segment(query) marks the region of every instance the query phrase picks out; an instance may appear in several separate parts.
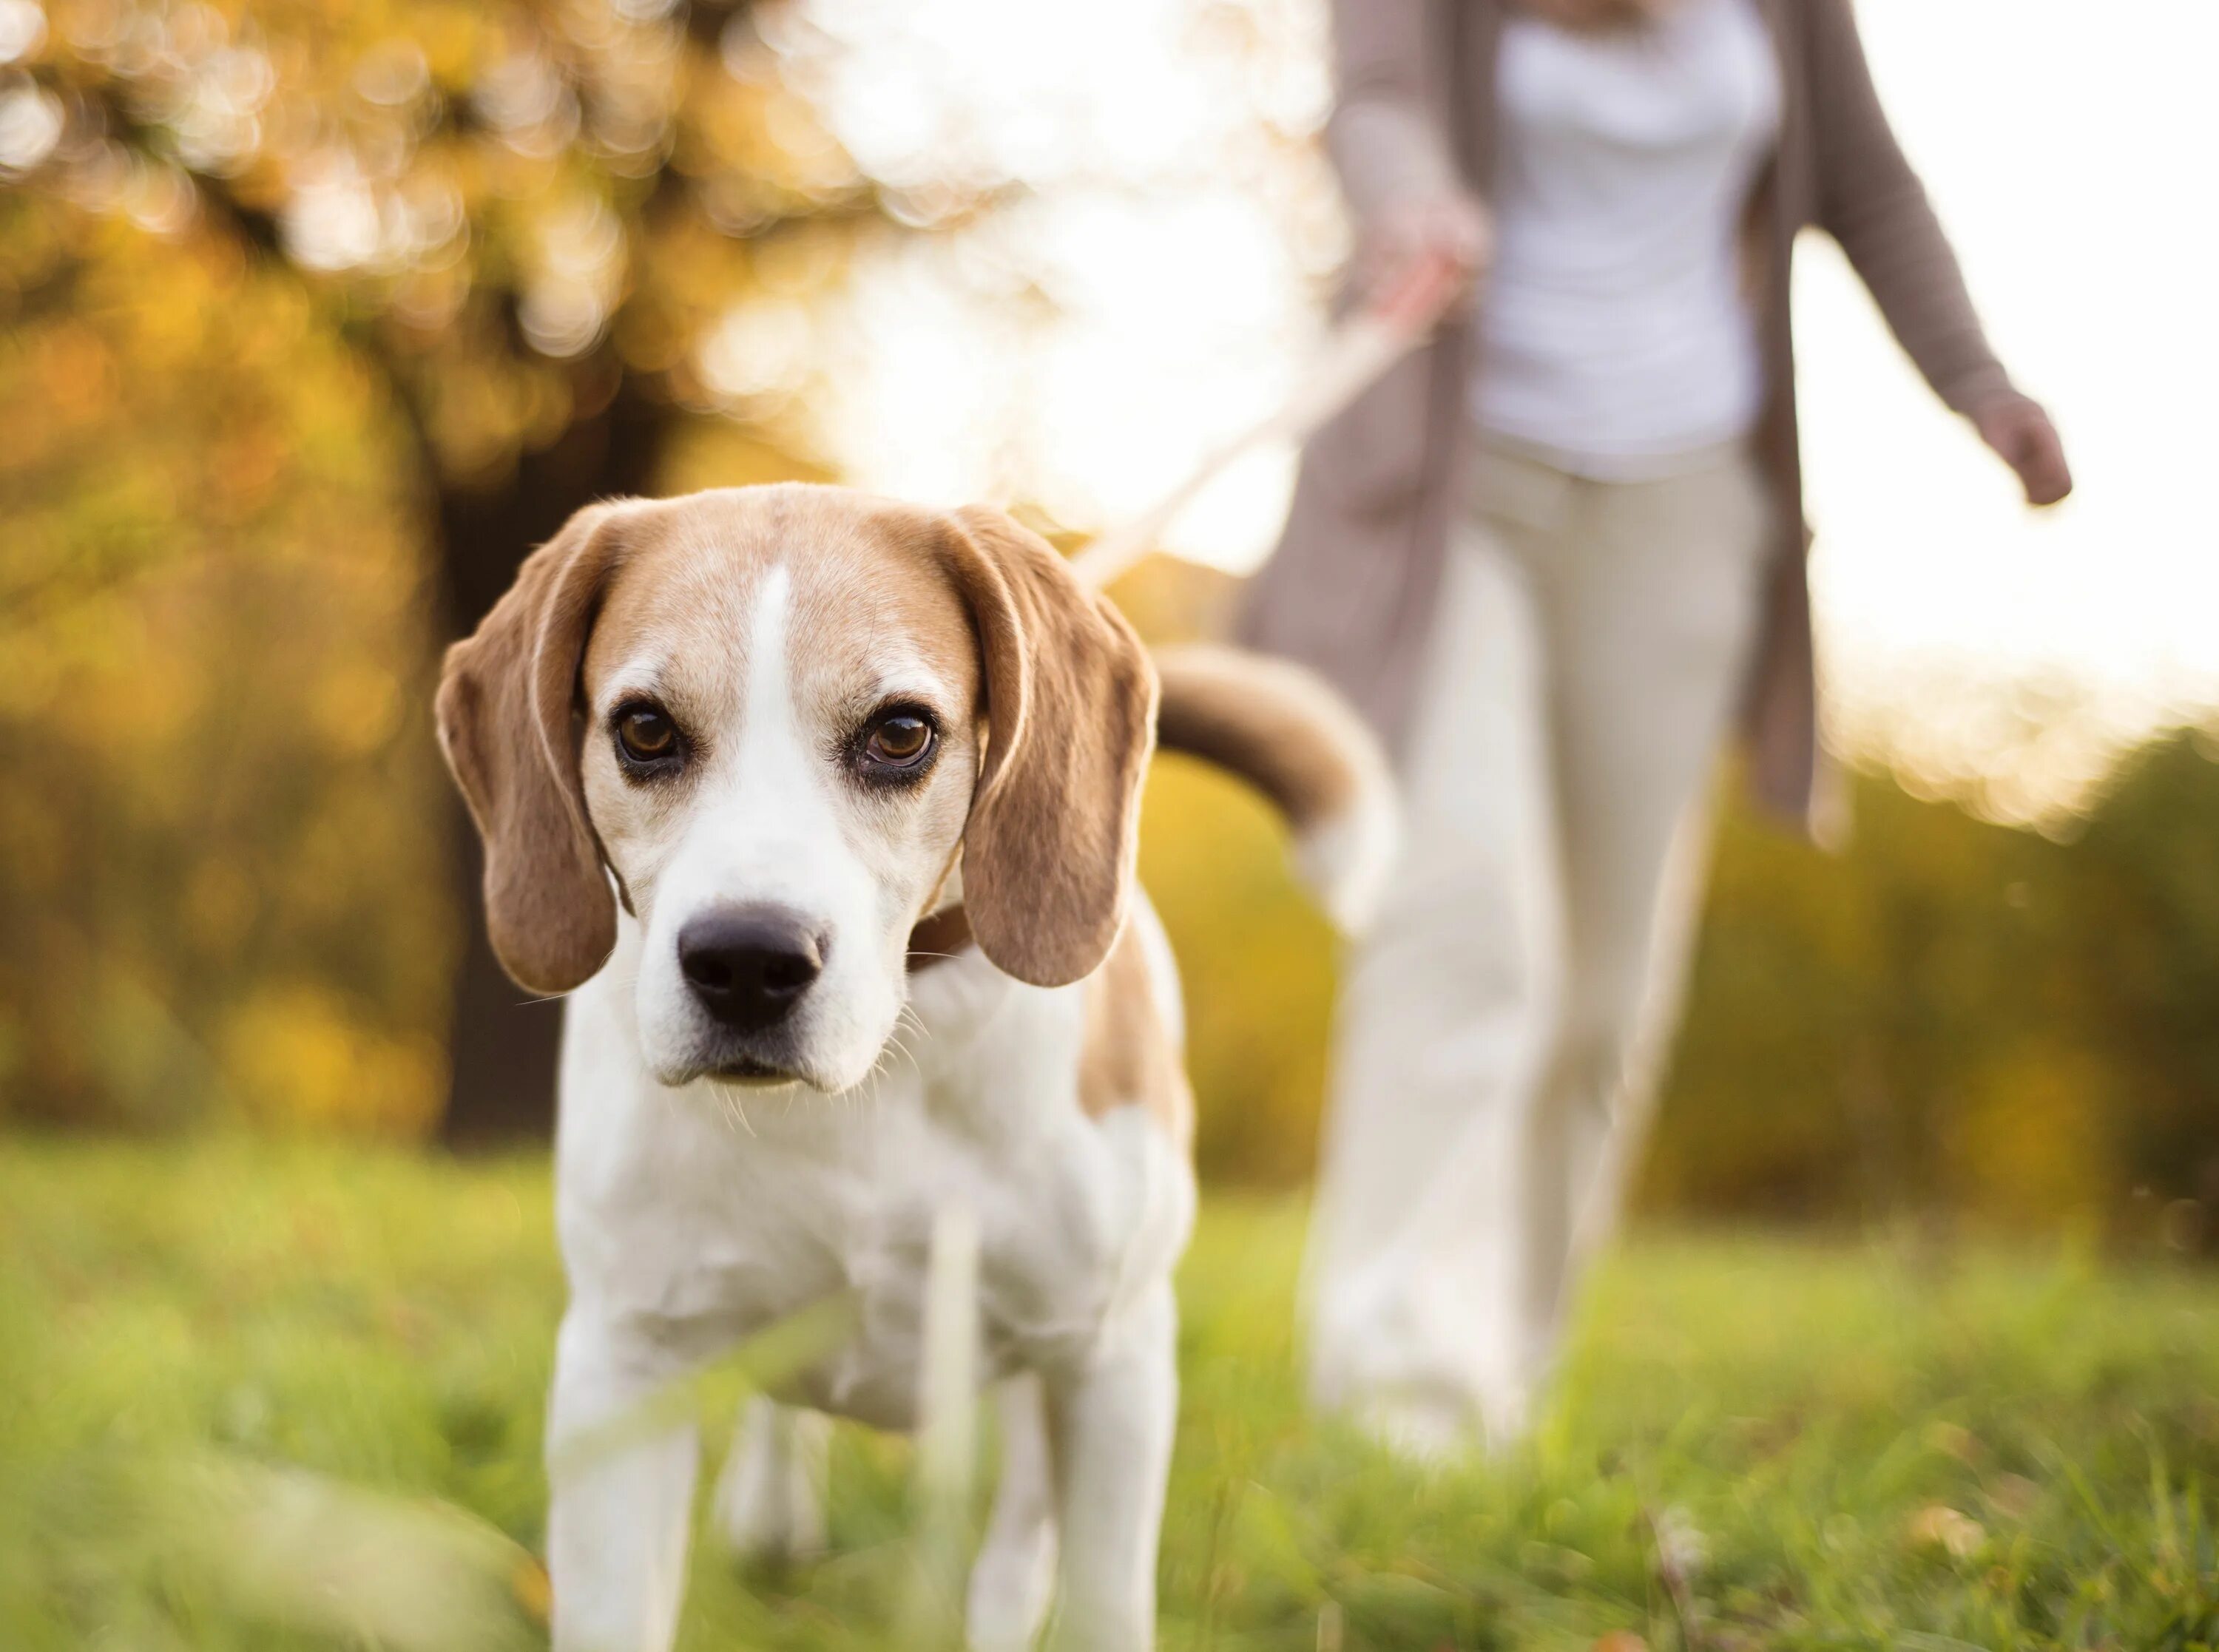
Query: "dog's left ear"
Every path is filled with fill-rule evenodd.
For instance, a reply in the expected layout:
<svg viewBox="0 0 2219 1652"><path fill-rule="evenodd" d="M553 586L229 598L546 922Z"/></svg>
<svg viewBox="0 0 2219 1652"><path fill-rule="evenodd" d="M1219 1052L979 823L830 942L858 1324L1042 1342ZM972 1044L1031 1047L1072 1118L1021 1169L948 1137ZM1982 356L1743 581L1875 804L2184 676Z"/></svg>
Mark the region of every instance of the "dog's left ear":
<svg viewBox="0 0 2219 1652"><path fill-rule="evenodd" d="M1158 683L1149 658L1130 626L1109 602L1084 591L1054 549L1000 512L974 506L957 512L945 555L974 618L985 668L987 741L963 842L963 898L973 933L986 957L1005 972L1035 984L1054 987L1083 978L1100 965L1118 937L1134 879L1141 786L1153 739Z"/></svg>
<svg viewBox="0 0 2219 1652"><path fill-rule="evenodd" d="M571 991L599 970L616 942L616 907L584 803L574 705L586 639L603 590L621 554L618 528L627 506L608 502L583 508L524 562L513 584L470 637L449 649L435 704L440 742L483 841L483 891L489 940L508 975L530 991L549 995Z"/></svg>

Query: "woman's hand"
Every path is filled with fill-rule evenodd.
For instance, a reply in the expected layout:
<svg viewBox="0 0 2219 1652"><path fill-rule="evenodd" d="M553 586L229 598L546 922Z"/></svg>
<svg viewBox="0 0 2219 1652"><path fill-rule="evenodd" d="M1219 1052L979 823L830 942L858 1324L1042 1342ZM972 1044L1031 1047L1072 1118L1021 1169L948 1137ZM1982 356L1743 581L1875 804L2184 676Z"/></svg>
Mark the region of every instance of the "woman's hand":
<svg viewBox="0 0 2219 1652"><path fill-rule="evenodd" d="M1405 200L1387 207L1366 228L1358 255L1355 286L1364 302L1373 306L1411 281L1423 266L1437 262L1449 271L1458 295L1468 290L1486 264L1492 247L1491 225L1483 207L1466 196L1447 195Z"/></svg>
<svg viewBox="0 0 2219 1652"><path fill-rule="evenodd" d="M1992 401L1973 411L1973 421L1981 438L2018 475L2030 506L2051 506L2067 498L2073 490L2073 480L2060 435L2042 407L2029 399L2014 394Z"/></svg>

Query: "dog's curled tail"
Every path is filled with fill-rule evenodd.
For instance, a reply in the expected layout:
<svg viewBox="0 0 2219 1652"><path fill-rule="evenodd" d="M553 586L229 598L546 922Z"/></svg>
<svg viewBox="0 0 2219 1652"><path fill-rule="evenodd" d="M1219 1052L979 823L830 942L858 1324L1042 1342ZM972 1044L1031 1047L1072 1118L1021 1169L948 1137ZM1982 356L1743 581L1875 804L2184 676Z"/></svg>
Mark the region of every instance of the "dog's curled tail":
<svg viewBox="0 0 2219 1652"><path fill-rule="evenodd" d="M1159 747L1192 755L1249 781L1280 810L1294 829L1296 867L1331 918L1346 933L1360 933L1375 916L1396 851L1400 822L1394 779L1378 742L1352 708L1316 674L1293 663L1221 645L1192 644L1163 649L1155 657L1162 689L1157 728Z"/></svg>

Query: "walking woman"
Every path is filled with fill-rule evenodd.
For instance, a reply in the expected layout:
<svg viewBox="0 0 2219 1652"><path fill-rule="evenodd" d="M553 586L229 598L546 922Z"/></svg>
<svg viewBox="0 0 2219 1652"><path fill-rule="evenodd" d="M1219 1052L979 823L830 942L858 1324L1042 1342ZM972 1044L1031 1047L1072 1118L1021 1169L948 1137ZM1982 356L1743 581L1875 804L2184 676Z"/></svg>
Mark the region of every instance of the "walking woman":
<svg viewBox="0 0 2219 1652"><path fill-rule="evenodd" d="M1335 0L1340 96L1329 140L1358 228L1353 295L1397 280L1420 258L1449 258L1478 280L1475 306L1312 441L1283 548L1256 583L1246 639L1319 666L1367 711L1399 753L1408 818L1405 857L1374 938L1352 960L1345 991L1310 1269L1313 1384L1318 1401L1419 1452L1515 1437L1550 1364L1580 1256L1609 1227L1688 953L1703 848L1700 805L1720 741L1738 723L1755 788L1779 814L1807 819L1816 777L1814 708L1789 309L1791 250L1806 225L1836 238L1929 384L2018 473L2030 503L2053 504L2071 489L2060 442L2042 408L2015 388L1983 337L1955 258L1877 102L1848 0Z"/></svg>

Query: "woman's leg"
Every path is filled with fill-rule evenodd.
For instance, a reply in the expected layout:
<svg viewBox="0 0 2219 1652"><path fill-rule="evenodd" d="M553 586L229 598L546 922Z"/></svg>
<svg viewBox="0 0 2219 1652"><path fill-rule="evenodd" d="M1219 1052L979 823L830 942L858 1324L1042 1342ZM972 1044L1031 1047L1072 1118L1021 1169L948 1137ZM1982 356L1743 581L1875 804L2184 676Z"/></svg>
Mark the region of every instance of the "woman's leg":
<svg viewBox="0 0 2219 1652"><path fill-rule="evenodd" d="M1510 1145L1545 1070L1561 996L1562 915L1541 620L1511 524L1473 520L1452 544L1404 776L1406 838L1395 875L1371 937L1352 953L1339 1010L1331 1099L1308 1265L1313 1391L1321 1406L1352 1413L1380 1433L1419 1451L1446 1449L1478 1427L1499 1436L1520 1426L1524 1400L1516 1319L1520 1258ZM1535 518L1563 512L1570 480L1534 466L1514 477Z"/></svg>
<svg viewBox="0 0 2219 1652"><path fill-rule="evenodd" d="M1522 1332L1527 1382L1545 1380L1582 1255L1610 1231L1677 1012L1707 858L1707 816L1701 804L1748 659L1769 533L1766 497L1751 466L1737 455L1689 474L1639 484L1582 483L1563 541L1547 563L1529 568L1550 642L1552 767L1558 790L1566 907L1565 991L1557 1036L1524 1142Z"/></svg>

